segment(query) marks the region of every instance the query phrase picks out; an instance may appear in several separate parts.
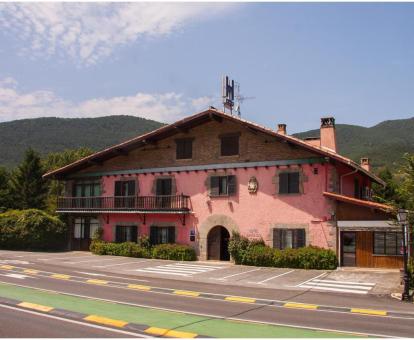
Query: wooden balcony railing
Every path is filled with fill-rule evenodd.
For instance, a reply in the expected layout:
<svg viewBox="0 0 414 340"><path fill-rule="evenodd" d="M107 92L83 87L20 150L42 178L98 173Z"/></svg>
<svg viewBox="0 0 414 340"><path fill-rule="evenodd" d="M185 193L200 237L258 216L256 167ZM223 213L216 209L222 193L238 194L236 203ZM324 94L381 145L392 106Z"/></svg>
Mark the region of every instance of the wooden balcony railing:
<svg viewBox="0 0 414 340"><path fill-rule="evenodd" d="M57 201L57 212L83 211L139 211L143 212L160 211L185 212L190 210L189 206L189 196L181 195L175 196L123 196L105 197L101 196L97 197L59 197Z"/></svg>

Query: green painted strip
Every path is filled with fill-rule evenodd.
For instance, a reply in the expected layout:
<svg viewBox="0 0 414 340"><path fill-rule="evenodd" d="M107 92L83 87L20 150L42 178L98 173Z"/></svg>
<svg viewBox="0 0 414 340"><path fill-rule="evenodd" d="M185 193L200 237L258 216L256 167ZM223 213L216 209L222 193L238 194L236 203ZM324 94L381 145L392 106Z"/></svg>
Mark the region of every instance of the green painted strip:
<svg viewBox="0 0 414 340"><path fill-rule="evenodd" d="M153 327L168 329L172 329L176 331L199 334L211 337L228 338L285 338L289 337L298 338L308 337L321 338L345 338L356 337L351 334L325 331L320 331L283 326L278 326L209 318L182 313L169 312L148 308L136 307L77 297L60 294L54 294L34 289L19 287L10 284L0 284L0 296L17 300L46 305L52 307L85 314L90 315L98 315L109 319L122 320L129 323L144 324Z"/></svg>
<svg viewBox="0 0 414 340"><path fill-rule="evenodd" d="M199 171L220 169L243 168L247 168L269 166L297 165L302 164L309 164L324 163L327 161L323 158L308 158L304 159L283 160L273 161L251 162L226 163L205 165L182 166L174 167L153 168L120 170L85 173L78 175L69 176L69 178L98 177L108 175L120 175L152 173L166 172L195 171L195 170Z"/></svg>

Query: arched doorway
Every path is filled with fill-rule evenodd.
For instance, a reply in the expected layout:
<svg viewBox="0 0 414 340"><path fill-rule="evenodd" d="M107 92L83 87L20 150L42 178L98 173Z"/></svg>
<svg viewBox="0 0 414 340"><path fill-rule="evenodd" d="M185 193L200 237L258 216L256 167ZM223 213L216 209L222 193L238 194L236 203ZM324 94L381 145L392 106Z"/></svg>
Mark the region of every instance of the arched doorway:
<svg viewBox="0 0 414 340"><path fill-rule="evenodd" d="M225 227L221 226L214 226L209 232L207 238L207 260L213 260L230 261L230 255L228 251L228 245L230 237L229 231Z"/></svg>

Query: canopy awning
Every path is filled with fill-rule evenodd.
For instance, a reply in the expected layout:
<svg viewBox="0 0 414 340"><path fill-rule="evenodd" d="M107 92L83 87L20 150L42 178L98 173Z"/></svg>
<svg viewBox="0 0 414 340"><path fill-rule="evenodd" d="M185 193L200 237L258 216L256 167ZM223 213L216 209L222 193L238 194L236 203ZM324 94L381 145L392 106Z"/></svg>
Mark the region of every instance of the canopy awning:
<svg viewBox="0 0 414 340"><path fill-rule="evenodd" d="M358 231L388 231L386 230L400 231L401 227L393 221L389 220L373 220L375 221L368 220L364 220L344 221L338 220L336 226L342 230Z"/></svg>

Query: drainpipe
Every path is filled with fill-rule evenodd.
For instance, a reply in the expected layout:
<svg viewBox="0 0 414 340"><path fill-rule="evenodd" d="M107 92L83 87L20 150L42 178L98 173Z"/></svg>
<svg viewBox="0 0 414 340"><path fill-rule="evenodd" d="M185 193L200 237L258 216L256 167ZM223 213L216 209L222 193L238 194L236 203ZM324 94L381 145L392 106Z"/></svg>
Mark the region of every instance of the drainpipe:
<svg viewBox="0 0 414 340"><path fill-rule="evenodd" d="M342 181L344 177L354 174L358 172L358 169L356 169L348 173L344 174L340 176L340 194L343 194L343 181Z"/></svg>

